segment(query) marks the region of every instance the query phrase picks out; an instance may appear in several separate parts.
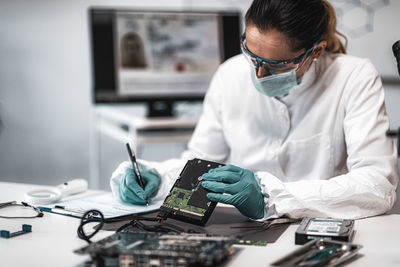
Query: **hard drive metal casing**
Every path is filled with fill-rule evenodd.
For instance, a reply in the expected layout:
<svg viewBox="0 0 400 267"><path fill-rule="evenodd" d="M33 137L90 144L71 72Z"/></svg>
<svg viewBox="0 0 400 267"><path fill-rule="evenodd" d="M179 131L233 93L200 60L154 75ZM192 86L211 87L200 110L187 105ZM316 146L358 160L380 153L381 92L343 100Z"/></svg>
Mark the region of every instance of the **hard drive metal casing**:
<svg viewBox="0 0 400 267"><path fill-rule="evenodd" d="M300 245L304 244L313 239L318 239L322 238L340 241L349 242L351 241L353 234L354 220L336 219L313 218L305 217L301 222L295 233L295 244Z"/></svg>
<svg viewBox="0 0 400 267"><path fill-rule="evenodd" d="M170 218L202 226L206 224L214 209L217 203L209 200L206 195L210 191L201 186L202 179L202 175L206 173L211 169L217 168L225 165L223 164L204 160L196 158L188 161L171 189L169 194L164 201L163 205L160 207L160 211L157 217L163 219Z"/></svg>

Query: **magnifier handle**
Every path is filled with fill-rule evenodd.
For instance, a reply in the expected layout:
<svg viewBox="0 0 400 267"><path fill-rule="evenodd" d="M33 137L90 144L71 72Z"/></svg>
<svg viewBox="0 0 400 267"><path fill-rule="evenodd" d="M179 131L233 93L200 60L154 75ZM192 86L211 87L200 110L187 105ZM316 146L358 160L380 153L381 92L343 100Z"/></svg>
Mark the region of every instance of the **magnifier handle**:
<svg viewBox="0 0 400 267"><path fill-rule="evenodd" d="M57 188L61 193L62 197L79 193L84 192L88 189L88 184L86 180L82 179L73 179L57 186Z"/></svg>

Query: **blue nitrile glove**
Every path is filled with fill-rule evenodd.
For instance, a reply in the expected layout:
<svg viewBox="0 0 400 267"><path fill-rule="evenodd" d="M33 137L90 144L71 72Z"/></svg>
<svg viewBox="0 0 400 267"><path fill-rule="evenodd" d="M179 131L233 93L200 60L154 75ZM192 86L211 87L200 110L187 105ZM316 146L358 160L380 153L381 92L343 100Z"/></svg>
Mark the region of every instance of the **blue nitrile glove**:
<svg viewBox="0 0 400 267"><path fill-rule="evenodd" d="M121 176L116 178L120 180L119 189L119 196L121 201L127 203L143 205L146 204L146 199L150 204L150 197L158 190L160 183L160 179L157 174L153 171L141 171L140 173L145 187L143 190L137 181L137 178L132 168L127 168L125 173L118 175Z"/></svg>
<svg viewBox="0 0 400 267"><path fill-rule="evenodd" d="M233 165L227 165L222 167L210 170L210 171L202 176L203 178L202 186L207 189L216 193L208 193L207 196L211 201L234 205L243 215L253 219L260 219L264 217L264 197L261 192L261 190L254 176L253 172Z"/></svg>

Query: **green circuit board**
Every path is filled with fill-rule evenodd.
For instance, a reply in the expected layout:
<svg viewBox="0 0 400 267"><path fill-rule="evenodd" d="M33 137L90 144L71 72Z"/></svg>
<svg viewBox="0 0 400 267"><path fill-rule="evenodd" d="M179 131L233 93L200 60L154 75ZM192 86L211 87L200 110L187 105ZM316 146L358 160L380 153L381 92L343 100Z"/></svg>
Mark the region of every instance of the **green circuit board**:
<svg viewBox="0 0 400 267"><path fill-rule="evenodd" d="M157 218L160 220L165 220L168 218L174 219L198 225L205 225L210 217L217 203L208 199L207 194L212 191L205 189L202 185L203 178L202 176L210 170L223 166L223 164L218 163L195 158L196 159L188 160L175 182L160 208Z"/></svg>
<svg viewBox="0 0 400 267"><path fill-rule="evenodd" d="M249 240L245 240L237 239L235 242L235 244L239 245L254 246L267 246L267 241L263 241Z"/></svg>
<svg viewBox="0 0 400 267"><path fill-rule="evenodd" d="M170 194L167 198L164 203L164 206L177 210L179 210L183 212L191 213L198 216L203 216L206 211L206 209L201 209L203 208L193 206L188 204L189 201L194 192L199 188L200 184L199 182L198 184L194 190L188 190L176 187L173 188Z"/></svg>

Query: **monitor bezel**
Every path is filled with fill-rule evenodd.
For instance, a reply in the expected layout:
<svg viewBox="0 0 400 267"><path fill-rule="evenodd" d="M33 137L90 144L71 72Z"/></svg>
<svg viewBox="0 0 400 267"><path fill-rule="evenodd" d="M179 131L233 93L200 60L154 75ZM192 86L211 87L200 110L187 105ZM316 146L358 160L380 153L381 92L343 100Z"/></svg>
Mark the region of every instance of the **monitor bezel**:
<svg viewBox="0 0 400 267"><path fill-rule="evenodd" d="M95 62L96 58L94 46L94 28L92 16L96 12L108 12L112 13L121 12L143 12L174 13L202 13L206 14L215 13L227 16L236 16L238 19L238 40L240 35L242 32L242 14L240 10L221 10L217 9L203 10L168 9L139 8L137 9L133 7L116 7L118 8L92 6L88 8L89 41L90 42L89 46L91 59L91 86L92 100L93 104L121 104L162 101L172 102L179 101L199 101L203 100L207 89L198 94L182 95L178 94L154 95L150 94L146 95L118 96L116 93L111 96L111 94L105 92L105 90L117 90L116 71L114 65L114 84L113 88L96 88L97 85L96 80L96 64ZM223 53L221 55L221 63L233 56L228 56ZM225 45L226 37L222 34L222 46ZM239 41L236 50L240 53ZM105 95L101 96L102 90ZM224 51L225 47L220 48Z"/></svg>

